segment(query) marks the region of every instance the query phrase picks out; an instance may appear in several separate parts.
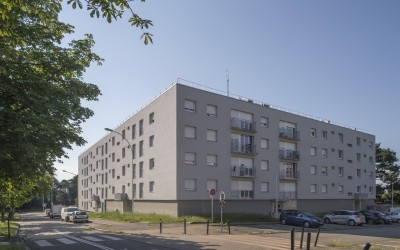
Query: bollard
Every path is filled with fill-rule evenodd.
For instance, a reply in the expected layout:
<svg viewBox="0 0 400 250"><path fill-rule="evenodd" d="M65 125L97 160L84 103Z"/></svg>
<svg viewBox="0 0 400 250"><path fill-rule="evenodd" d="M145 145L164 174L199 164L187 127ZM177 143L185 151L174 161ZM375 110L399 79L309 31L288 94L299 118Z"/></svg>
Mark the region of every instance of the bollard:
<svg viewBox="0 0 400 250"><path fill-rule="evenodd" d="M231 221L227 220L228 232L229 236L231 234L230 227L230 222Z"/></svg>
<svg viewBox="0 0 400 250"><path fill-rule="evenodd" d="M314 245L315 247L317 244L320 232L320 228L321 229L319 226L318 230Z"/></svg>
<svg viewBox="0 0 400 250"><path fill-rule="evenodd" d="M368 249L372 246L371 245L370 243L366 243L366 244L363 249L364 250L370 250Z"/></svg>
<svg viewBox="0 0 400 250"><path fill-rule="evenodd" d="M209 233L209 219L207 219L207 236Z"/></svg>
<svg viewBox="0 0 400 250"><path fill-rule="evenodd" d="M304 231L304 225L302 228L301 239L300 244L300 248L301 250L303 245Z"/></svg>
<svg viewBox="0 0 400 250"><path fill-rule="evenodd" d="M160 219L160 234L162 234L162 219Z"/></svg>
<svg viewBox="0 0 400 250"><path fill-rule="evenodd" d="M291 233L291 250L294 250L295 242L295 230L296 229L292 228Z"/></svg>
<svg viewBox="0 0 400 250"><path fill-rule="evenodd" d="M306 249L309 250L310 250L311 237L311 233L309 231L307 234L307 242Z"/></svg>
<svg viewBox="0 0 400 250"><path fill-rule="evenodd" d="M186 234L186 219L184 219L184 234Z"/></svg>

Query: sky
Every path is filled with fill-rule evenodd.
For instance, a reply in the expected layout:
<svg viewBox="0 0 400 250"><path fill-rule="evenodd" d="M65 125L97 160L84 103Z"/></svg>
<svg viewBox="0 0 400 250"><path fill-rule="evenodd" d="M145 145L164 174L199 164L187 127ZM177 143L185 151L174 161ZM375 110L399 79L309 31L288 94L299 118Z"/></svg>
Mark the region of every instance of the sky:
<svg viewBox="0 0 400 250"><path fill-rule="evenodd" d="M128 22L129 15L110 24L102 19L90 18L88 10L74 10L65 3L59 20L75 26L75 34L66 37L66 41L83 38L86 33L92 33L96 42L93 50L105 60L102 66L91 65L84 77L85 81L98 85L102 93L97 102L81 102L85 106L91 108L95 115L82 125L83 131L82 135L88 143L82 147L75 146L68 153L70 159L63 159L63 163L55 163L58 180L73 178L65 170L76 174L78 170L78 156L106 134L105 128L115 128L151 100L180 78L223 91L227 91L227 73L229 77L229 89L230 93L356 128L372 133L383 148L391 148L400 156L400 135L399 131L400 117L400 82L400 1L394 0L376 1L366 0L339 1L329 0L324 1L316 0L293 1L285 0L254 0L250 1L228 0L205 0L197 1L177 0L161 1L148 0L130 2L131 6L139 16L152 20L154 25L149 31L154 35L153 44L145 46L140 38L142 31L130 26Z"/></svg>

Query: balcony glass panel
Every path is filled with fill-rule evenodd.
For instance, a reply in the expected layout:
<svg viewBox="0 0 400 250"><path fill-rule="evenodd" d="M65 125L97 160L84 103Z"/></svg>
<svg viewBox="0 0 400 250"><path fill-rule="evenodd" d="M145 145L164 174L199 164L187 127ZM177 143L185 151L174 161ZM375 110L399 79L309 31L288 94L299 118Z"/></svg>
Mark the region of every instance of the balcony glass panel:
<svg viewBox="0 0 400 250"><path fill-rule="evenodd" d="M231 118L231 127L237 129L254 132L256 131L256 123L252 121L238 118Z"/></svg>

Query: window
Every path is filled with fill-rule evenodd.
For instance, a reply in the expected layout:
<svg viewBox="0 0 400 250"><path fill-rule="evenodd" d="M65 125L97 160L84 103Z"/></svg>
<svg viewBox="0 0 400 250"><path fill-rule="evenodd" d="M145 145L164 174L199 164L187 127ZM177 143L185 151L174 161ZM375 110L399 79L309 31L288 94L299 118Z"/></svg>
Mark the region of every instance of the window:
<svg viewBox="0 0 400 250"><path fill-rule="evenodd" d="M115 137L113 135L112 140L112 146L116 145L115 144Z"/></svg>
<svg viewBox="0 0 400 250"><path fill-rule="evenodd" d="M321 192L323 193L327 193L327 184L322 184L321 187Z"/></svg>
<svg viewBox="0 0 400 250"><path fill-rule="evenodd" d="M357 177L360 178L361 178L361 169L357 169L356 172Z"/></svg>
<svg viewBox="0 0 400 250"><path fill-rule="evenodd" d="M133 164L132 167L132 174L134 180L136 177L136 164Z"/></svg>
<svg viewBox="0 0 400 250"><path fill-rule="evenodd" d="M123 140L125 139L125 128L124 130L123 128L122 133L121 135Z"/></svg>
<svg viewBox="0 0 400 250"><path fill-rule="evenodd" d="M184 187L186 191L195 191L196 189L196 179L185 179L184 185L185 185Z"/></svg>
<svg viewBox="0 0 400 250"><path fill-rule="evenodd" d="M325 158L327 158L327 153L328 155L327 151L328 153L327 149L325 149L323 148L321 152L322 153L322 157Z"/></svg>
<svg viewBox="0 0 400 250"><path fill-rule="evenodd" d="M217 166L217 155L207 154L207 166Z"/></svg>
<svg viewBox="0 0 400 250"><path fill-rule="evenodd" d="M235 198L240 198L245 199L254 198L254 188L253 181L241 180L235 181L237 180L233 180L232 182L231 180L231 196Z"/></svg>
<svg viewBox="0 0 400 250"><path fill-rule="evenodd" d="M328 175L328 168L326 166L322 166L321 170L321 174L324 175Z"/></svg>
<svg viewBox="0 0 400 250"><path fill-rule="evenodd" d="M142 118L139 122L139 136L143 135L144 130L143 125L143 120Z"/></svg>
<svg viewBox="0 0 400 250"><path fill-rule="evenodd" d="M316 133L317 133L316 130L317 129L311 128L310 132L312 137L316 137L317 136Z"/></svg>
<svg viewBox="0 0 400 250"><path fill-rule="evenodd" d="M149 147L152 147L154 144L154 135L153 135L149 137Z"/></svg>
<svg viewBox="0 0 400 250"><path fill-rule="evenodd" d="M338 133L339 138L339 142L343 143L344 142L344 138L342 133Z"/></svg>
<svg viewBox="0 0 400 250"><path fill-rule="evenodd" d="M343 150L338 150L338 157L339 159L343 159L344 155Z"/></svg>
<svg viewBox="0 0 400 250"><path fill-rule="evenodd" d="M185 138L189 138L194 139L196 138L196 127L189 126L185 126L184 133Z"/></svg>
<svg viewBox="0 0 400 250"><path fill-rule="evenodd" d="M343 185L338 185L338 191L339 193L343 193Z"/></svg>
<svg viewBox="0 0 400 250"><path fill-rule="evenodd" d="M310 155L315 156L316 156L316 147L311 147L310 150Z"/></svg>
<svg viewBox="0 0 400 250"><path fill-rule="evenodd" d="M371 155L369 158L369 162L372 163L373 163L373 157Z"/></svg>
<svg viewBox="0 0 400 250"><path fill-rule="evenodd" d="M139 183L139 198L143 198L143 195L144 183Z"/></svg>
<svg viewBox="0 0 400 250"><path fill-rule="evenodd" d="M208 190L212 189L217 190L217 180L213 179L208 179L207 182L207 190Z"/></svg>
<svg viewBox="0 0 400 250"><path fill-rule="evenodd" d="M196 153L190 152L185 152L185 161L184 159L185 164L189 164L192 165L196 164Z"/></svg>
<svg viewBox="0 0 400 250"><path fill-rule="evenodd" d="M310 174L312 175L316 175L317 173L317 166L315 165L311 165L310 170Z"/></svg>
<svg viewBox="0 0 400 250"><path fill-rule="evenodd" d="M185 100L184 105L185 112L186 111L191 112L195 112L196 110L196 102L191 100Z"/></svg>
<svg viewBox="0 0 400 250"><path fill-rule="evenodd" d="M339 167L338 170L338 174L339 176L343 176L344 174L344 168L343 167Z"/></svg>
<svg viewBox="0 0 400 250"><path fill-rule="evenodd" d="M361 154L359 153L357 153L356 156L358 162L362 161L361 160Z"/></svg>
<svg viewBox="0 0 400 250"><path fill-rule="evenodd" d="M112 169L112 178L115 178L115 169ZM96 177L97 179L97 174Z"/></svg>
<svg viewBox="0 0 400 250"><path fill-rule="evenodd" d="M112 162L116 161L115 160L115 153L112 153Z"/></svg>
<svg viewBox="0 0 400 250"><path fill-rule="evenodd" d="M149 184L149 192L154 192L154 184L155 182L154 181L150 181Z"/></svg>
<svg viewBox="0 0 400 250"><path fill-rule="evenodd" d="M269 123L268 125L268 118L266 117L261 117L260 120L260 126L263 127L268 127Z"/></svg>
<svg viewBox="0 0 400 250"><path fill-rule="evenodd" d="M213 142L217 141L217 131L215 130L207 129L207 141L215 141Z"/></svg>
<svg viewBox="0 0 400 250"><path fill-rule="evenodd" d="M372 150L373 146L373 142L369 141L369 148L371 148Z"/></svg>
<svg viewBox="0 0 400 250"><path fill-rule="evenodd" d="M312 184L311 183L310 188L311 193L316 193L317 185L316 184Z"/></svg>
<svg viewBox="0 0 400 250"><path fill-rule="evenodd" d="M322 134L322 139L326 139L325 140L327 139L327 135L328 135L327 131L324 131L323 129Z"/></svg>
<svg viewBox="0 0 400 250"><path fill-rule="evenodd" d="M125 166L122 166L122 176L125 176Z"/></svg>
<svg viewBox="0 0 400 250"><path fill-rule="evenodd" d="M361 145L361 138L357 137L356 138L356 145L359 146Z"/></svg>
<svg viewBox="0 0 400 250"><path fill-rule="evenodd" d="M260 169L265 171L269 171L269 161L267 160L261 160L261 165Z"/></svg>
<svg viewBox="0 0 400 250"><path fill-rule="evenodd" d="M357 186L356 188L356 192L359 193L361 193L361 186Z"/></svg>
<svg viewBox="0 0 400 250"><path fill-rule="evenodd" d="M105 146L105 154L108 154L108 144L106 141ZM97 152L97 149L96 150Z"/></svg>
<svg viewBox="0 0 400 250"><path fill-rule="evenodd" d="M261 145L259 146L263 149L268 149L269 147L269 140L267 139L262 138L261 141Z"/></svg>
<svg viewBox="0 0 400 250"><path fill-rule="evenodd" d="M108 184L108 173L105 173L105 184Z"/></svg>
<svg viewBox="0 0 400 250"><path fill-rule="evenodd" d="M135 139L136 137L136 124L132 125L132 139Z"/></svg>
<svg viewBox="0 0 400 250"><path fill-rule="evenodd" d="M153 112L149 114L149 124L152 124L154 121L154 112Z"/></svg>
<svg viewBox="0 0 400 250"><path fill-rule="evenodd" d="M125 158L125 148L122 148L122 158Z"/></svg>
<svg viewBox="0 0 400 250"><path fill-rule="evenodd" d="M143 177L144 167L144 162L140 162L139 165L139 177L142 178Z"/></svg>
<svg viewBox="0 0 400 250"><path fill-rule="evenodd" d="M211 105L207 105L207 111L206 109L207 115L207 116L214 117L218 116L217 115L217 106Z"/></svg>
<svg viewBox="0 0 400 250"><path fill-rule="evenodd" d="M122 193L125 193L125 185L122 185Z"/></svg>
<svg viewBox="0 0 400 250"><path fill-rule="evenodd" d="M370 186L369 189L369 193L371 193L372 195L373 191L373 186Z"/></svg>
<svg viewBox="0 0 400 250"><path fill-rule="evenodd" d="M139 156L143 156L144 152L144 141L143 140L139 142Z"/></svg>
<svg viewBox="0 0 400 250"><path fill-rule="evenodd" d="M153 169L155 166L155 162L154 158L150 158L152 159L149 159L149 169Z"/></svg>
<svg viewBox="0 0 400 250"><path fill-rule="evenodd" d="M133 192L132 197L135 198L136 198L136 184L133 184L132 187L132 194Z"/></svg>
<svg viewBox="0 0 400 250"><path fill-rule="evenodd" d="M136 157L136 144L133 144L132 149L132 158L135 159Z"/></svg>
<svg viewBox="0 0 400 250"><path fill-rule="evenodd" d="M261 182L260 191L263 192L269 192L269 182Z"/></svg>

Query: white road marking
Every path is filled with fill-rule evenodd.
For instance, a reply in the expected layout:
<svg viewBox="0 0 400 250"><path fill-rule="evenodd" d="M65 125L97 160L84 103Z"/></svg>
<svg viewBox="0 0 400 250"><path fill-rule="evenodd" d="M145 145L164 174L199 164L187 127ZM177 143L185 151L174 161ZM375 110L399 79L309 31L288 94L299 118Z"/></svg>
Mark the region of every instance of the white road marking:
<svg viewBox="0 0 400 250"><path fill-rule="evenodd" d="M92 242L87 240L81 239L80 238L68 235L66 235L65 234L60 231L56 229L54 229L54 231L60 234L61 234L65 235L65 237L81 242L104 250L116 250L112 248L111 248L95 243Z"/></svg>
<svg viewBox="0 0 400 250"><path fill-rule="evenodd" d="M78 242L74 241L73 241L67 238L58 238L57 240L65 244L74 244Z"/></svg>
<svg viewBox="0 0 400 250"><path fill-rule="evenodd" d="M98 242L103 241L105 240L97 238L90 236L81 236L81 238L94 242Z"/></svg>
<svg viewBox="0 0 400 250"><path fill-rule="evenodd" d="M113 237L115 236L103 235L97 235L103 238L104 238L112 240L123 240L121 238Z"/></svg>
<svg viewBox="0 0 400 250"><path fill-rule="evenodd" d="M49 242L50 241L44 240L39 240L35 241L40 247L52 246L54 245Z"/></svg>

